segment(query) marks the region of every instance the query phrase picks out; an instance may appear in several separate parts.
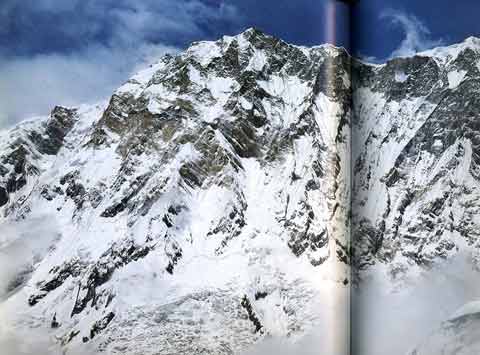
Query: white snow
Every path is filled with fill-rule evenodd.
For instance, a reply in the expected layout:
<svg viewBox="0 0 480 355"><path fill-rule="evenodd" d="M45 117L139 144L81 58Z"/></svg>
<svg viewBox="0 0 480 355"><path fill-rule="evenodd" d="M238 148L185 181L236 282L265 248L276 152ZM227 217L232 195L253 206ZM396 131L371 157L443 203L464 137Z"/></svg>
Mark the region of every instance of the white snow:
<svg viewBox="0 0 480 355"><path fill-rule="evenodd" d="M96 350L105 339L116 339L106 347L106 353L125 353L127 348L145 354L158 350L158 343L162 341L164 353L174 353L179 333L196 340L195 345L221 349L227 345L237 353L260 339L261 335L252 332L252 325L240 303L246 295L268 334L294 342L309 334L319 334L326 349L341 353L348 337L348 288L342 282L350 276L348 267L336 258L337 241L347 245L348 232L345 228L348 205L349 165L348 148L335 142L341 111L337 103L323 95L314 98L311 84L283 70L256 84L272 96L263 99L256 115L265 115L268 125L254 129L255 138L273 141L295 126L306 124L299 119L311 104L316 126L294 139L271 162L261 158L241 158L219 128L208 143L212 150L207 152L200 142L209 132L207 123L236 120L226 108L227 102L248 111L254 108L251 97L239 94L240 85L234 77L225 77L206 67L223 53L234 40L249 58L246 70L261 71L268 63L268 52L253 48L246 34L213 42L200 42L191 46L180 58L196 61L200 65L187 64L189 87L187 92L171 88L168 80L175 79L173 59L168 57L135 75L114 92L119 96L141 101L152 114L168 111L180 115L171 136L166 137L159 132L143 132L150 145L142 146L135 136L142 128L139 122L127 122L131 117L124 111L122 117L132 128L127 132L111 132L100 119L108 102L80 108L78 122L66 138L64 146L56 157L40 157L41 174L12 198L12 205L28 195L26 224L35 222L34 215L54 216L55 238L36 250L41 255L25 285L0 303L1 327L7 333L14 329L45 329L45 338L57 344L72 331L80 331L66 347L68 353ZM155 247L147 256L117 268L109 280L96 289L100 305L103 291L116 295L109 306L87 307L81 314L70 316L79 284L86 285L88 273L98 260L118 261L104 255L113 246L123 246L130 242ZM82 262L81 275L69 277L31 308L25 300L39 292L39 284L51 279L54 267L76 260ZM289 245L291 235L301 233L309 219L309 233L329 236L326 245L308 249L300 256L294 255ZM1 133L0 152L6 152L12 140L40 127L44 120L22 124L10 132ZM100 336L84 344L81 338L89 337L92 325L111 310L115 312L114 322ZM329 168L324 179L316 177L312 164L316 160L326 165L337 154L342 157L337 181ZM66 191L70 183L58 181L68 173L76 174L75 180L85 191L81 209ZM179 172L186 165L195 166L203 178L201 187L189 186ZM91 135L99 129L105 130L107 142L99 146L91 145ZM101 217L103 212L126 201L129 205L112 217ZM175 251L181 249L182 254L171 275L166 269ZM42 198L42 186L61 189L49 200ZM339 51L329 45L313 49L337 56ZM47 328L54 312L62 326L58 329ZM220 170L213 173L206 169L205 161L218 163ZM306 183L315 179L320 188L307 192ZM174 221L170 228L163 219L169 213ZM237 166L219 164L236 159ZM325 260L322 265L314 266L311 260ZM260 157L271 148L268 142L263 148ZM138 180L144 176L149 176L142 187ZM333 183L340 185L332 198ZM350 80L345 74L342 78L348 88ZM256 298L257 292L266 292L265 297ZM1 223L16 223L10 217ZM320 149L322 144L327 144L327 152ZM0 252L12 249L3 245ZM153 122L161 126L170 122ZM173 207L181 212L170 213ZM347 128L341 134L347 137ZM143 208L152 199L151 206ZM309 58L308 49L302 48Z"/></svg>
<svg viewBox="0 0 480 355"><path fill-rule="evenodd" d="M198 42L189 47L184 55L185 56L191 56L195 58L202 66L206 66L214 59L223 55L221 49L217 43L213 42L201 41L203 42Z"/></svg>
<svg viewBox="0 0 480 355"><path fill-rule="evenodd" d="M403 71L396 71L395 74L395 81L402 83L406 82L408 79L409 75L408 75Z"/></svg>
<svg viewBox="0 0 480 355"><path fill-rule="evenodd" d="M255 51L248 65L246 70L248 70L261 71L266 64L267 64L267 59L266 55L263 51L259 50L255 50Z"/></svg>
<svg viewBox="0 0 480 355"><path fill-rule="evenodd" d="M467 73L467 71L463 70L459 71L452 71L447 74L448 78L449 87L450 89L454 89L462 82L465 77Z"/></svg>

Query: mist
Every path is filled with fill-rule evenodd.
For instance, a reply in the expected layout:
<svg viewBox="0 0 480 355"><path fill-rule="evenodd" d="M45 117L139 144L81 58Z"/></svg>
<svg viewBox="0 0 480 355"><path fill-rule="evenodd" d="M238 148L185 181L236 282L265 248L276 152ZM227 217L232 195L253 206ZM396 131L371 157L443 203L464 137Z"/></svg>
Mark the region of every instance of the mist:
<svg viewBox="0 0 480 355"><path fill-rule="evenodd" d="M61 237L59 230L54 218L48 215L39 215L23 221L7 222L0 224L0 320L0 347L2 354L15 355L60 355L61 353L48 333L49 324L45 324L45 328L33 328L16 326L16 322L21 316L21 311L13 304L9 304L9 299L19 292L28 281L35 265L43 259L54 246L56 241Z"/></svg>
<svg viewBox="0 0 480 355"><path fill-rule="evenodd" d="M55 242L61 235L53 217L42 215L24 221L6 222L0 225L0 301L5 300L10 294L24 285L33 269L35 263L41 261L51 248L53 248Z"/></svg>
<svg viewBox="0 0 480 355"><path fill-rule="evenodd" d="M308 329L302 329L302 332L294 332L291 337L281 333L275 334L274 329L268 329L272 332L261 340L237 355L349 355L350 324L349 320L350 306L350 288L327 280L322 291L312 303L313 308L317 310L315 325Z"/></svg>
<svg viewBox="0 0 480 355"><path fill-rule="evenodd" d="M37 330L34 332L32 331L28 333L16 334L5 334L4 332L0 332L0 347L3 353L7 355L63 355L60 349L56 348L45 330Z"/></svg>
<svg viewBox="0 0 480 355"><path fill-rule="evenodd" d="M43 328L5 330L4 326L0 325L0 345L1 353L7 355L65 355L65 351L58 343L58 339L55 339L54 335L50 333L47 327ZM94 347L92 343L88 344L83 344L78 348L70 348L68 351L68 355L98 355L99 353Z"/></svg>
<svg viewBox="0 0 480 355"><path fill-rule="evenodd" d="M3 79L0 84L0 128L9 127L21 120L32 116L48 114L55 105L74 106L81 104L90 104L107 99L115 88L119 86L135 72L157 61L166 53L176 53L176 48L158 45L156 46L144 44L135 48L108 48L100 46L92 47L80 54L70 55L49 54L0 62L0 75Z"/></svg>
<svg viewBox="0 0 480 355"><path fill-rule="evenodd" d="M480 275L471 262L471 256L465 252L431 269L404 281L400 286L390 290L391 284L380 271L371 270L370 277L362 282L359 288L352 291L352 355L403 355L412 350L439 326L441 322L449 318L458 308L471 301L480 298L480 284L478 280Z"/></svg>
<svg viewBox="0 0 480 355"><path fill-rule="evenodd" d="M313 355L330 354L323 351L324 344L320 334L310 334L296 342L292 342L285 338L271 337L264 339L244 352L239 355Z"/></svg>

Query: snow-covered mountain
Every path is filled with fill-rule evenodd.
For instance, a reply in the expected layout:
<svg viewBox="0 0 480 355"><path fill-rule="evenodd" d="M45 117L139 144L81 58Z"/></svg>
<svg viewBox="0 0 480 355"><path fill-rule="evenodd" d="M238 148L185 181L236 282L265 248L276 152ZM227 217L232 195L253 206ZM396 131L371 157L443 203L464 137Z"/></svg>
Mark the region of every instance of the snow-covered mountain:
<svg viewBox="0 0 480 355"><path fill-rule="evenodd" d="M294 46L252 29L234 37L225 37L215 42L197 42L179 56L166 56L146 70L139 72L114 92L108 103L74 108L55 107L50 116L26 122L0 134L0 243L4 273L0 281L1 334L22 351L38 350L39 339L53 353L58 350L67 354L103 351L113 354L230 354L241 352L264 337L277 336L294 340L320 329L326 353L345 352L334 347L347 347L348 326L350 175L350 119L351 109L350 58L344 50L327 45L310 48Z"/></svg>
<svg viewBox="0 0 480 355"><path fill-rule="evenodd" d="M352 169L353 180L352 207L352 243L354 250L354 268L360 280L366 280L374 275L384 289L391 289L385 300L375 299L368 293L353 306L361 309L358 321L360 325L370 312L392 314L396 308L403 309L403 316L410 312L408 321L399 314L388 321L384 316L382 330L372 323L370 332L362 324L357 335L371 349L383 342L378 340L387 332L391 338L390 348L365 353L382 354L411 349L439 324L424 324L440 315L449 318L461 296L448 306L441 301L456 287L456 292L466 298L472 296L472 279L465 276L479 270L480 214L480 40L472 37L459 44L435 49L409 57L392 59L381 65L375 65L354 61L352 73L354 111L352 117ZM468 259L453 280L442 279L442 287L433 284L431 276L436 272L437 266L460 257ZM443 349L427 350L428 342L411 354L453 354L453 343ZM427 279L432 289L403 296L395 296L396 292L418 291L420 287L411 285ZM478 353L478 340L473 343L471 336L463 346L462 354ZM465 322L455 318L447 324L449 328L472 325L475 314ZM408 334L398 344L398 331ZM403 325L404 330L393 331L396 322ZM396 305L395 298L403 297L404 303ZM460 334L464 331L458 329L452 333ZM371 333L369 337L361 332ZM441 343L448 343L445 337Z"/></svg>
<svg viewBox="0 0 480 355"><path fill-rule="evenodd" d="M471 37L462 43L375 65L351 59L345 50L326 45L308 48L291 45L252 29L237 36L196 43L178 56L166 56L119 87L107 103L75 108L55 107L50 116L25 122L0 134L0 267L5 271L0 279L0 332L16 346L37 347L39 337L47 349L78 355L101 350L114 354L232 354L244 352L250 345L269 337L288 338L292 343L311 333L321 338L324 354L346 354L348 349L350 264L354 265L356 284L374 275L381 279L382 289L396 290L424 277L438 266L466 253L472 273L479 268L480 124L480 40ZM468 336L467 352L475 349L476 303L471 303L441 323L427 324L401 345L417 354L433 354ZM363 338L375 346L378 334L397 337L388 324L372 327L373 338ZM380 300L369 298L365 312L381 313ZM387 353L380 347L368 355ZM349 215L353 223L350 237Z"/></svg>
<svg viewBox="0 0 480 355"><path fill-rule="evenodd" d="M354 178L353 208L354 214L354 243L357 248L356 259L358 270L380 261L391 265L390 272L392 277L399 276L408 269L424 267L456 253L462 245L472 246L472 250L478 250L480 227L479 211L480 145L480 101L480 39L470 38L463 43L422 53L412 57L394 59L377 66L356 62L353 81L355 87L354 96L353 150Z"/></svg>

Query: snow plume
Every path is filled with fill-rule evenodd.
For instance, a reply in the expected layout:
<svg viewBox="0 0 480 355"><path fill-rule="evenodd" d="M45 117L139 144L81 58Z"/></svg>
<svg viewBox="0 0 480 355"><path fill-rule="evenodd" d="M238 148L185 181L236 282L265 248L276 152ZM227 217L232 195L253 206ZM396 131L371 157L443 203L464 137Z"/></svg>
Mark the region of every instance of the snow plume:
<svg viewBox="0 0 480 355"><path fill-rule="evenodd" d="M403 355L412 350L445 320L449 319L454 313L458 309L466 303L480 298L480 286L478 279L480 275L471 262L471 257L463 253L444 263L409 280L407 279L398 287L391 289L392 284L378 266L370 271L370 277L362 282L359 289L354 290L352 297L352 355Z"/></svg>
<svg viewBox="0 0 480 355"><path fill-rule="evenodd" d="M325 291L317 296L315 301L314 308L319 310L319 316L315 325L310 329L305 331L305 335L299 337L294 335L291 337L284 334L277 336L268 335L256 344L242 352L238 355L318 355L322 354L329 355L345 355L349 353L350 324L349 319L350 287L328 285L329 281L325 280Z"/></svg>
<svg viewBox="0 0 480 355"><path fill-rule="evenodd" d="M5 306L9 299L15 295L27 282L35 264L42 260L60 236L57 225L53 217L46 215L32 217L24 221L15 223L3 222L0 226L0 320L0 348L2 354L15 355L29 355L33 354L44 355L61 355L60 350L55 348L53 340L47 331L48 327L31 329L26 327L17 328L12 320L20 317L19 308Z"/></svg>
<svg viewBox="0 0 480 355"><path fill-rule="evenodd" d="M315 355L319 355L319 349L324 349L324 344L320 336L309 335L294 343L290 342L284 338L274 338L276 337L267 338L256 345L247 351L239 355Z"/></svg>
<svg viewBox="0 0 480 355"><path fill-rule="evenodd" d="M34 264L40 261L47 253L55 241L60 235L54 219L48 216L38 216L22 222L8 223L0 224L0 301L6 297L10 293L24 284L33 268Z"/></svg>
<svg viewBox="0 0 480 355"><path fill-rule="evenodd" d="M411 56L420 51L426 50L442 44L442 40L430 40L430 31L416 16L397 10L389 9L384 11L380 14L380 18L390 21L392 25L400 27L404 33L404 38L397 49L396 49L391 53L390 57L400 57Z"/></svg>
<svg viewBox="0 0 480 355"><path fill-rule="evenodd" d="M0 345L1 353L7 355L65 355L65 351L61 349L55 336L49 333L47 327L43 328L27 329L8 329L4 326L0 324ZM91 344L83 344L82 350L76 349L69 349L68 355L98 355L97 351L93 350ZM2 315L0 307L0 316Z"/></svg>
<svg viewBox="0 0 480 355"><path fill-rule="evenodd" d="M2 349L2 353L10 355L61 355L62 353L59 349L55 349L46 331L37 330L33 333L22 334L11 332L12 333L7 333L2 330L0 333L0 348Z"/></svg>

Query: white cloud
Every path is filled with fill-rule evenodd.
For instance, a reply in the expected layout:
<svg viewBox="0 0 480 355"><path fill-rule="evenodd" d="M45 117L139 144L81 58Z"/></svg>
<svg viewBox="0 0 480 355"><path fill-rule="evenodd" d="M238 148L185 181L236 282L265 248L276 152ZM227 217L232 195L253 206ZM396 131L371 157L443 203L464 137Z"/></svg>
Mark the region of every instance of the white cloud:
<svg viewBox="0 0 480 355"><path fill-rule="evenodd" d="M24 118L40 114L46 114L56 105L70 106L98 101L107 98L118 85L127 80L133 71L152 62L166 53L177 52L175 48L159 45L140 44L141 46L130 50L122 48L95 47L78 54L61 55L57 54L39 55L28 58L13 58L0 64L0 127L7 126Z"/></svg>
<svg viewBox="0 0 480 355"><path fill-rule="evenodd" d="M374 56L365 55L361 53L358 53L357 56L358 59L364 62L369 63L381 63L384 62L380 59Z"/></svg>
<svg viewBox="0 0 480 355"><path fill-rule="evenodd" d="M413 15L397 10L389 9L382 12L380 16L383 19L389 20L394 26L399 26L403 30L405 37L397 48L391 53L391 57L400 57L411 56L420 51L426 50L442 44L442 40L432 40L430 37L430 31L418 18Z"/></svg>
<svg viewBox="0 0 480 355"><path fill-rule="evenodd" d="M397 281L394 287L380 268L373 268L360 285L352 290L352 342L353 352L358 355L413 354L412 350L421 343L444 321L463 305L473 300L478 300L480 292L479 273L472 261L472 255L467 251L462 251L456 256L418 274L414 273L401 282Z"/></svg>
<svg viewBox="0 0 480 355"><path fill-rule="evenodd" d="M30 272L34 264L42 260L56 240L61 236L54 218L50 215L41 215L32 217L24 221L12 223L3 222L0 226L0 301L9 293L27 281Z"/></svg>
<svg viewBox="0 0 480 355"><path fill-rule="evenodd" d="M56 105L74 106L83 103L96 102L109 97L114 89L129 78L132 72L158 59L166 53L177 52L182 43L207 37L218 23L236 23L240 18L235 7L221 2L214 5L200 0L183 1L163 0L147 0L142 2L131 0L80 1L44 0L26 4L6 0L6 5L0 8L0 35L8 33L8 28L13 24L30 28L34 26L31 22L38 15L50 14L62 22L47 27L47 31L54 31L62 39L73 42L71 48L49 50L50 43L45 43L46 53L27 55L17 48L18 54L5 56L0 62L0 128L9 126L28 117L47 114ZM45 34L37 36L33 34L25 42L25 46L34 45L35 40L45 41Z"/></svg>
<svg viewBox="0 0 480 355"><path fill-rule="evenodd" d="M319 349L322 349L322 353L333 355L337 355L340 353L326 351L324 342L321 335L318 331L317 334L309 334L295 343L283 338L267 337L239 355L270 355L268 354L277 355L319 355Z"/></svg>

